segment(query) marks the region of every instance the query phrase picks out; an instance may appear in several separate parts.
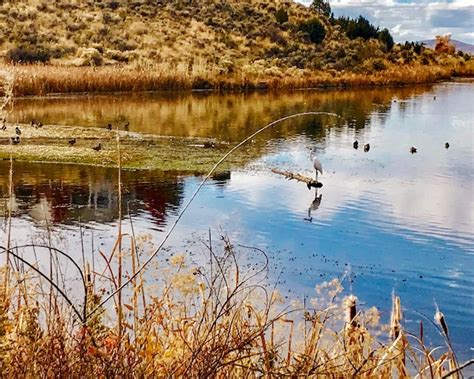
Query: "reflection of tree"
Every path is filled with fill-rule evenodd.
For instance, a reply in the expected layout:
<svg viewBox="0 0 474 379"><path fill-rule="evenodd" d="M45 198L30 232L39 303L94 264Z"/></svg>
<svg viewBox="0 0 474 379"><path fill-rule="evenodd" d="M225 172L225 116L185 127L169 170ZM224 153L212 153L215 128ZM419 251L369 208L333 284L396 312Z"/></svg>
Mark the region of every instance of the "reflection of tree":
<svg viewBox="0 0 474 379"><path fill-rule="evenodd" d="M14 194L18 204L17 213L26 214L39 221L49 220L56 223L65 223L80 220L86 222L92 220L100 222L111 222L116 220L118 216L118 209L116 185L117 179L117 171L113 169L69 165L39 164L18 163L14 167ZM182 200L184 189L184 183L175 176L156 172L140 172L140 174L124 171L122 175L123 188L122 207L125 211L128 205L132 216L146 209L150 214L157 225L164 225L169 211L179 206ZM0 197L5 198L8 193L8 173L8 162L0 162ZM0 208L4 207L5 202L0 202Z"/></svg>

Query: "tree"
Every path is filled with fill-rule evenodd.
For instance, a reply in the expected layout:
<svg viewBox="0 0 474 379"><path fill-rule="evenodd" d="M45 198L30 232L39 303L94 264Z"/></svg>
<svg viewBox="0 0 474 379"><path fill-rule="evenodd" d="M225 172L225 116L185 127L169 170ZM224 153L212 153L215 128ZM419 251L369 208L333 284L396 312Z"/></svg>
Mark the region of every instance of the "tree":
<svg viewBox="0 0 474 379"><path fill-rule="evenodd" d="M331 8L329 2L330 1L318 0L313 0L312 5L311 3L310 8L320 15L323 15L329 18L331 15Z"/></svg>
<svg viewBox="0 0 474 379"><path fill-rule="evenodd" d="M347 26L345 29L347 36L351 39L362 38L366 40L373 38L377 38L379 33L378 28L374 27L367 19L360 15L357 20L349 19Z"/></svg>
<svg viewBox="0 0 474 379"><path fill-rule="evenodd" d="M393 38L387 28L384 28L383 30L379 32L378 37L379 41L380 41L384 44L386 51L390 51L393 47L394 46L394 42Z"/></svg>
<svg viewBox="0 0 474 379"><path fill-rule="evenodd" d="M279 8L276 12L275 14L276 20L279 24L283 24L289 20L287 11L283 8Z"/></svg>
<svg viewBox="0 0 474 379"><path fill-rule="evenodd" d="M313 18L303 22L299 26L299 30L304 33L307 34L311 42L318 44L324 40L326 33L324 26L317 18Z"/></svg>

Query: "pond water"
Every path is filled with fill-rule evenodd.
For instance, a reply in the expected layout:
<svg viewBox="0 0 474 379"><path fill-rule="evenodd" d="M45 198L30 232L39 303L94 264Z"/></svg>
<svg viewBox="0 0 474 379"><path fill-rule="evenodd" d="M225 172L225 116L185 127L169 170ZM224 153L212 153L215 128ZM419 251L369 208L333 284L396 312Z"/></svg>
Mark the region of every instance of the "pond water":
<svg viewBox="0 0 474 379"><path fill-rule="evenodd" d="M259 247L269 254L274 277L285 296L296 298L314 294L314 285L350 272L345 283L346 291L353 291L366 306L375 305L381 309L385 321L389 315L392 289L402 297L408 329L416 331L422 314L432 321L436 302L446 316L454 346L461 359L472 358L474 334L474 278L473 125L474 81L457 81L427 87L342 91L303 91L280 94L259 93L222 95L207 93L191 93L58 97L16 100L11 118L25 123L34 118L44 123L95 126L130 121L131 130L164 135L214 137L234 144L267 123L280 117L301 111L327 111L342 115L341 120L325 116L298 118L262 134L257 140L263 147L248 166L216 176L206 184L178 225L169 244L171 249L188 251L197 260L210 229L214 236L225 233L233 243ZM73 165L33 164L14 162L14 212L12 241L17 244L51 238L54 243L66 245L80 260L79 227L83 228L87 251L110 250L118 223L117 170ZM133 218L135 233L148 233L158 242L203 178L198 176L154 171L122 172L123 189L124 229L129 232L128 213ZM309 156L309 149L314 147L323 165L322 188L316 193L305 186L272 173L272 167L314 176ZM0 162L0 198L7 199L9 162ZM425 320L429 342L435 345L444 343L433 327ZM5 239L6 224L2 222L0 238ZM356 138L361 143L357 150L351 145ZM370 142L370 151L365 153L362 146ZM410 154L410 146L417 147L417 154ZM6 208L4 200L0 207L3 216Z"/></svg>

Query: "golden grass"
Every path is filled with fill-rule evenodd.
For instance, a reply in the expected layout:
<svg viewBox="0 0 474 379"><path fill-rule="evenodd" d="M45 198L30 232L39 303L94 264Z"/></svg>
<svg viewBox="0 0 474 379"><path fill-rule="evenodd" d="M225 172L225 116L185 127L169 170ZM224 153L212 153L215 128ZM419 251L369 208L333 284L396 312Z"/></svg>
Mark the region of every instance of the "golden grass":
<svg viewBox="0 0 474 379"><path fill-rule="evenodd" d="M121 308L118 297L114 297L115 306L98 306L106 293L119 287L115 260L101 252L106 263L104 272L90 272L90 262L85 264L85 303L75 302L76 316L55 289L48 290L47 275L39 280L32 270L16 271L8 291L1 287L0 314L0 368L6 377L225 377L344 377L355 376L365 378L410 377L417 373L429 378L440 378L459 367L454 353L449 347L449 337L444 316L438 314L438 323L448 345L444 352L430 350L423 342L423 332L416 337L403 329L400 299L394 295L391 325L379 325L380 313L374 308L360 308L355 295L343 296L341 281L335 280L318 285L315 298L302 304L285 305L277 290L265 284L264 277L268 268L265 254L255 248L252 254L261 256L260 265L246 272L239 264L238 254L227 238L223 238L218 248L215 241L208 241L209 262L198 267L188 264L182 255L174 255L167 267L161 267L157 286L150 286L141 274L137 276L129 290L123 292ZM130 275L137 272L137 260L146 244L147 236L123 236L122 259L132 262ZM12 251L14 262L27 247L20 247Z"/></svg>
<svg viewBox="0 0 474 379"><path fill-rule="evenodd" d="M40 65L18 66L7 66L2 68L13 73L15 78L13 92L16 97L20 96L43 95L55 93L112 92L135 92L169 90L209 89L232 90L271 89L269 90L327 87L346 87L379 86L430 83L456 76L474 76L474 60L462 63L454 61L446 65L389 65L385 71L357 73L346 71L315 71L304 69L284 69L281 74L275 75L263 69L252 70L223 75L219 75L213 67L198 72L182 70L164 65L155 65L145 68L117 67L71 67Z"/></svg>

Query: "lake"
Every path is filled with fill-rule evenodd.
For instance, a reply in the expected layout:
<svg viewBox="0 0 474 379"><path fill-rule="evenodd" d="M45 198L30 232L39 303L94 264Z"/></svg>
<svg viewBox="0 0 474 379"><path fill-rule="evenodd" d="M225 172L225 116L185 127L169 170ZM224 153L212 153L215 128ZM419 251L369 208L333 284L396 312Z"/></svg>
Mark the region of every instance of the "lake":
<svg viewBox="0 0 474 379"><path fill-rule="evenodd" d="M270 280L278 281L282 293L290 299L314 295L315 285L347 273L344 285L346 292L353 291L364 306L378 306L386 322L390 311L392 289L400 296L405 310L405 328L416 332L422 314L432 321L436 303L446 316L454 347L461 361L473 356L474 336L474 213L473 126L474 82L461 80L428 86L382 89L300 91L278 94L262 93L221 95L206 92L132 95L127 94L16 99L10 120L28 123L33 118L49 124L96 126L129 122L132 131L184 137L213 137L232 146L272 120L298 112L321 111L338 113L341 117L315 116L294 119L263 133L252 142L260 146L247 166L217 175L207 182L178 225L167 247L167 252L184 251L197 261L204 252L202 241L207 241L210 230L215 239L225 233L233 243L258 247L269 255L271 264ZM14 193L13 244L48 241L72 251L80 262L80 227L84 230L82 241L87 252L98 262L98 250L110 251L118 222L117 169L86 166L14 162ZM150 171L123 171L123 229L129 233L131 216L135 233L149 235L155 243L160 240L203 178L185 173ZM290 181L271 172L272 167L314 176L309 151L314 147L323 167L322 188L308 190L305 184ZM3 217L8 194L9 163L3 160L0 164L0 209ZM443 345L442 338L425 319L428 343ZM0 239L5 240L6 223L1 220ZM353 140L359 140L359 149L353 149ZM365 143L370 143L370 151L362 151ZM417 154L409 153L412 146L417 147Z"/></svg>

